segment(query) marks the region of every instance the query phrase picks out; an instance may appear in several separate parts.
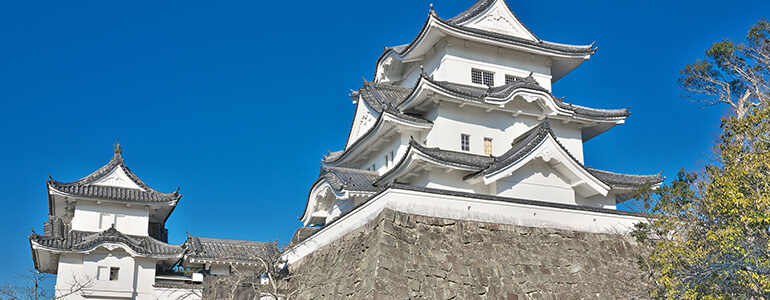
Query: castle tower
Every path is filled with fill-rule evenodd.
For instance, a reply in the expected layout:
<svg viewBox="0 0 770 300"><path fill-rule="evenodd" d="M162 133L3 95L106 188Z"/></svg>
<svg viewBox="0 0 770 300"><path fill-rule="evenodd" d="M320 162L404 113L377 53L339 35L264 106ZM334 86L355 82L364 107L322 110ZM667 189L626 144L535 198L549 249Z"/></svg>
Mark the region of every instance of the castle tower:
<svg viewBox="0 0 770 300"><path fill-rule="evenodd" d="M184 256L184 246L168 244L168 232L164 224L182 196L179 192L164 193L151 188L136 176L124 163L121 146L116 144L112 158L107 164L87 176L72 182L63 182L47 179L49 210L49 221L45 223L43 235L34 233L29 236L35 268L40 272L58 274L55 288L57 295L68 295L66 299L82 299L84 295L95 299L114 298L142 299L175 298L170 295L178 292L183 296L185 291L170 292L154 286L156 282L156 270L170 269Z"/></svg>
<svg viewBox="0 0 770 300"><path fill-rule="evenodd" d="M354 120L345 147L324 157L319 178L312 184L306 207L300 218L306 227L299 229L286 256L287 262L307 271L321 258L327 263L336 259L330 247L352 248L346 241L363 239L373 243L386 243L375 235L403 237L408 241L420 234L409 220L454 224L488 224L512 230L554 230L560 234L590 234L613 240L602 234L626 230L644 218L640 214L616 210L616 205L629 199L634 189L648 182L655 185L663 181L660 175L628 175L587 167L584 161L583 143L624 122L629 115L628 109L591 108L565 102L552 94L552 84L589 59L596 49L591 45L567 45L541 40L521 23L503 0L479 0L467 10L450 19L442 19L432 8L419 34L408 44L386 48L377 60L375 77L350 95L356 105ZM427 240L457 239L451 234L440 236L431 235ZM387 232L388 228L398 228L399 224L407 226L403 231ZM368 244L367 249L377 248L380 254L389 252ZM376 256L375 264L389 259ZM511 246L493 242L489 247Z"/></svg>

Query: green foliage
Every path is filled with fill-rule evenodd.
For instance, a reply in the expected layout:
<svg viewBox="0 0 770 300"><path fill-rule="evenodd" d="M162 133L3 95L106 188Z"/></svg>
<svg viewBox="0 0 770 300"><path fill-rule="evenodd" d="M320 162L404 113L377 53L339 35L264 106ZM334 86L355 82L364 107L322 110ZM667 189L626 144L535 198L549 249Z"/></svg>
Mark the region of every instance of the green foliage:
<svg viewBox="0 0 770 300"><path fill-rule="evenodd" d="M729 39L725 39L712 45L706 52L704 59L697 60L680 71L681 76L678 82L679 86L689 93L685 96L693 100L712 105L723 103L731 106L739 118L745 115L752 106L767 105L770 100L768 96L770 77L770 23L764 19L760 19L750 30L744 43L737 44Z"/></svg>
<svg viewBox="0 0 770 300"><path fill-rule="evenodd" d="M722 133L714 148L717 157L700 175L681 170L672 182L655 190L647 187L638 190L637 197L651 215L649 223L636 225L633 235L637 240L651 244L651 254L639 262L655 284L649 295L658 299L770 299L770 106L767 100L768 66L756 63L764 56L770 57L770 24L762 18L749 32L746 43L736 44L729 40L716 43L707 51L705 59L686 66L679 83L708 95L714 91L721 93L742 93L751 104L736 108L735 115L723 117L721 125ZM721 83L728 83L727 90Z"/></svg>
<svg viewBox="0 0 770 300"><path fill-rule="evenodd" d="M770 109L758 107L753 109L743 118L733 116L724 118L722 124L723 133L719 142L715 147L719 155L715 164L708 165L700 180L697 175L681 170L673 182L654 191L648 188L639 190L638 195L652 216L648 224L636 226L633 236L639 241L651 243L653 248L646 264L642 265L657 285L650 293L654 298L667 299L770 299Z"/></svg>

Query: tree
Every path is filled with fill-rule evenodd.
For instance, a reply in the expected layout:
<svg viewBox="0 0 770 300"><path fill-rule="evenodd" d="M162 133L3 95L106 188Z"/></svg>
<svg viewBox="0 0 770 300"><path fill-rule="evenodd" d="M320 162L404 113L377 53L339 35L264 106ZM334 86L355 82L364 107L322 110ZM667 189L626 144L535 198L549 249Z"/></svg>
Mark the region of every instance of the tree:
<svg viewBox="0 0 770 300"><path fill-rule="evenodd" d="M764 19L760 19L749 31L745 43L735 44L731 39L725 39L712 45L705 53L705 58L697 60L680 71L681 76L677 83L688 93L686 96L695 101L702 102L708 105L714 105L723 103L731 106L738 118L743 117L748 112L750 108L762 105L767 106L770 101L770 48L770 23Z"/></svg>
<svg viewBox="0 0 770 300"><path fill-rule="evenodd" d="M706 52L706 58L686 66L678 83L686 90L694 93L692 97L711 105L725 103L733 108L734 114L723 117L721 124L722 133L715 145L715 159L701 174L691 173L681 170L671 183L655 190L643 188L637 192L637 199L641 200L650 216L649 222L637 224L633 234L639 241L648 243L651 247L649 255L640 259L640 266L647 272L654 285L650 292L652 298L672 299L770 299L770 98L768 93L770 53L770 23L762 19L750 29L745 43L735 44L729 39L716 43Z"/></svg>
<svg viewBox="0 0 770 300"><path fill-rule="evenodd" d="M277 247L274 251L269 251L252 255L250 260L258 262L258 266L243 266L231 265L231 274L220 276L210 275L205 278L202 291L192 291L189 298L195 298L224 300L243 299L266 300L288 300L295 299L298 291L296 282L302 280L299 274L290 274L283 258L288 248L286 245ZM242 259L239 257L232 257L232 259Z"/></svg>
<svg viewBox="0 0 770 300"><path fill-rule="evenodd" d="M60 291L56 292L45 288L46 283L53 277L52 275L38 272L32 268L28 268L26 273L16 275L21 280L14 282L6 282L0 285L0 299L11 300L38 300L63 299L71 295L80 294L84 294L86 289L93 286L93 278L85 276L75 277L78 281L71 284L71 289L67 291Z"/></svg>

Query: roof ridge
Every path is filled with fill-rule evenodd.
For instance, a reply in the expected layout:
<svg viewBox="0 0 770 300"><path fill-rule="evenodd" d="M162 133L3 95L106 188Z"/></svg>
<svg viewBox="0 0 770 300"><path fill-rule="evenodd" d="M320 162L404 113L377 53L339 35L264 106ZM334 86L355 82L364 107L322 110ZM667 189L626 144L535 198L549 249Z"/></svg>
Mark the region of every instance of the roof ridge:
<svg viewBox="0 0 770 300"><path fill-rule="evenodd" d="M596 177L583 163L576 159L572 154L558 139L552 129L547 119L515 139L512 143L512 148L502 155L496 158L495 162L477 172L465 176L464 179L476 177L483 174L487 174L491 172L495 172L510 164L512 159L516 161L524 156L518 154L528 154L537 147L546 137L550 135L558 146L566 153L568 157L593 176ZM603 179L597 177L598 180L605 184L608 184ZM525 150L527 152L521 152Z"/></svg>
<svg viewBox="0 0 770 300"><path fill-rule="evenodd" d="M447 20L446 21L451 24L456 25L476 17L480 14L488 9L494 4L496 0L478 0L476 3L464 11L454 17ZM503 0L504 4L509 12L510 12L519 24L534 37L536 41L541 42L543 41L531 30L524 23L510 7L506 0ZM561 44L565 46L570 46L567 44Z"/></svg>
<svg viewBox="0 0 770 300"><path fill-rule="evenodd" d="M113 156L108 163L85 176L77 180L68 182L59 181L54 179L49 175L46 181L60 187L63 186L81 186L90 185L94 182L102 178L113 171L117 168L120 167L129 179L134 183L147 192L152 193L172 195L178 195L179 187L176 191L168 193L159 191L151 187L143 181L127 166L122 156L123 148L120 144L116 144ZM111 186L109 187L122 188L126 187Z"/></svg>
<svg viewBox="0 0 770 300"><path fill-rule="evenodd" d="M447 81L439 81L431 79L427 74L421 73L421 78L437 86L450 92L474 99L478 101L482 101L488 97L499 98L507 98L517 90L522 89L527 89L546 93L554 102L559 108L571 111L576 114L590 117L607 118L614 118L625 117L630 115L628 108L620 109L615 109L593 108L565 102L540 85L531 74L526 78L522 79L518 79L511 83L499 86L484 88L466 84ZM470 90L478 90L478 94L473 94L472 91L465 91L461 89L464 88Z"/></svg>
<svg viewBox="0 0 770 300"><path fill-rule="evenodd" d="M352 168L336 166L328 166L324 165L324 168L331 169L335 169L348 171L352 171L361 173L374 175L378 175L379 173L375 171L358 169L356 168Z"/></svg>
<svg viewBox="0 0 770 300"><path fill-rule="evenodd" d="M205 242L205 240L211 240L227 242L247 242L252 243L269 244L278 243L276 242L272 242L256 241L250 240L230 239L218 238L210 237L206 237L194 236L190 235L190 237L196 238Z"/></svg>
<svg viewBox="0 0 770 300"><path fill-rule="evenodd" d="M437 151L450 153L463 155L481 157L486 158L493 157L491 156L483 155L466 152L451 150L441 149L443 148L437 147L430 147L423 145L412 138L409 143L410 145L414 145L418 150L422 150Z"/></svg>
<svg viewBox="0 0 770 300"><path fill-rule="evenodd" d="M85 187L97 189L97 191L90 191L87 193L96 192L115 192L110 195L111 198L127 198L133 196L140 196L137 194L145 193L156 196L161 199L168 199L172 200L180 198L179 188L173 192L161 192L151 187L144 182L126 166L124 159L122 157L122 146L115 144L114 153L109 162L91 173L77 180L70 182L57 181L50 176L46 181L50 187L60 191L65 192L64 190L81 191L80 187ZM103 178L117 169L115 168L120 168L127 177L141 189L127 187L108 185L95 185L94 182Z"/></svg>
<svg viewBox="0 0 770 300"><path fill-rule="evenodd" d="M169 244L158 240L150 236L139 236L129 235L117 230L114 226L106 230L99 232L79 231L73 230L69 232L63 237L54 237L36 234L35 232L28 237L31 242L33 241L45 247L60 249L68 251L81 251L94 248L103 243L117 243L122 244L134 251L138 253L151 255L155 254L170 255L168 254L179 255L185 252L183 245L179 245Z"/></svg>
<svg viewBox="0 0 770 300"><path fill-rule="evenodd" d="M656 178L656 181L649 181L652 183L659 183L665 180L665 176L662 176L663 171L656 174L632 174L622 173L598 169L590 167L585 167L592 173L602 173L608 175L614 176L629 177L639 179L643 179Z"/></svg>

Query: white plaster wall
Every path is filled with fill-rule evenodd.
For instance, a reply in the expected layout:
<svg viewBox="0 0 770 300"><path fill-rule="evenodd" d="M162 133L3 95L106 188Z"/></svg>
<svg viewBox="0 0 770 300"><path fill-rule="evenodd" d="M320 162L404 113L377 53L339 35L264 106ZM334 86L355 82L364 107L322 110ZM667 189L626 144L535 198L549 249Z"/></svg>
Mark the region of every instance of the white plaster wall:
<svg viewBox="0 0 770 300"><path fill-rule="evenodd" d="M83 269L86 274L97 274L97 280L93 281L96 283L93 287L89 288L89 292L100 295L113 295L117 296L121 294L126 294L131 295L134 291L136 275L135 272L136 267L135 260L126 253L122 251L113 251L111 252L102 251L84 255ZM110 267L120 267L119 271L118 280L114 281L100 279L103 275L99 274L99 267L106 268L108 272Z"/></svg>
<svg viewBox="0 0 770 300"><path fill-rule="evenodd" d="M445 81L470 85L474 85L471 80L471 69L476 69L494 72L494 80L495 86L505 85L505 74L521 78L527 77L531 73L540 85L550 91L551 87L551 71L547 58L513 50L509 50L471 42L465 42L454 38L449 40L450 47L446 47L446 54L443 58L439 69L434 76L434 80Z"/></svg>
<svg viewBox="0 0 770 300"><path fill-rule="evenodd" d="M498 156L509 150L514 139L540 123L534 118L520 116L515 118L508 114L496 111L486 112L480 108L469 106L459 108L458 104L443 101L434 111L426 115L434 122L433 128L427 136L427 147L438 147L445 150L461 151L461 133L470 135L470 153L484 156L484 138L489 137L493 139L493 155Z"/></svg>
<svg viewBox="0 0 770 300"><path fill-rule="evenodd" d="M484 137L493 138L493 156L499 156L510 150L512 141L527 131L542 122L533 117L521 115L513 117L509 114L498 111L485 112L484 109L467 105L461 108L457 104L443 101L439 107L427 113L426 117L434 123L433 127L427 135L427 147L438 147L445 150L461 151L460 134L470 134L470 153L484 156ZM578 161L583 162L583 148L581 131L575 123L563 124L559 121L551 121L551 127L558 140Z"/></svg>
<svg viewBox="0 0 770 300"><path fill-rule="evenodd" d="M99 249L89 254L62 254L59 263L59 268L55 290L60 295L65 294L72 290L73 284L80 282L78 286L83 287L83 291L89 294L89 299L119 298L138 299L153 299L153 290L155 263L150 259L142 259L136 260L119 248L112 251L104 249ZM119 267L118 280L113 281L105 280L99 274L99 267L104 267L108 273L110 267ZM86 299L77 294L65 298L69 300L76 299ZM86 287L82 284L87 282L91 282Z"/></svg>
<svg viewBox="0 0 770 300"><path fill-rule="evenodd" d="M549 121L549 123L557 139L579 162L584 163L582 131L575 123L569 123L565 124L557 120Z"/></svg>
<svg viewBox="0 0 770 300"><path fill-rule="evenodd" d="M149 211L147 206L133 205L129 207L123 204L104 202L98 205L96 201L78 200L76 206L74 216L72 222L72 230L96 232L107 230L110 226L106 224L100 228L100 224L102 221L102 214L111 214L117 216L118 221L116 225L116 229L124 234L140 236L148 236Z"/></svg>
<svg viewBox="0 0 770 300"><path fill-rule="evenodd" d="M393 133L388 137L392 140L388 143L377 146L378 151L371 152L362 164L353 167L364 170L367 169L373 164L375 165L375 170L381 175L388 171L400 161L408 147L408 144L411 134L414 138L419 140L420 136L419 132L407 132L403 134ZM390 151L394 152L392 163L387 163L386 155L389 155Z"/></svg>
<svg viewBox="0 0 770 300"><path fill-rule="evenodd" d="M89 274L83 273L83 254L62 253L60 256L58 264L58 273L56 278L55 291L56 295L59 296L68 294L74 287L81 286L88 281L89 278L95 277L95 274ZM77 294L73 294L63 299L66 300L75 300L84 299L83 297Z"/></svg>
<svg viewBox="0 0 770 300"><path fill-rule="evenodd" d="M575 193L569 183L563 180L555 170L540 160L536 159L531 161L520 168L510 176L501 179L496 182L496 194L500 196L523 199L562 203L569 204L576 204L575 199Z"/></svg>
<svg viewBox="0 0 770 300"><path fill-rule="evenodd" d="M495 87L505 84L505 76L509 75L524 78L532 74L539 84L550 91L551 87L551 68L549 58L529 54L524 52L496 47L473 42L467 42L455 38L443 39L434 45L432 50L427 53L423 59L403 70L404 78L397 85L404 87L413 87L419 77L421 64L427 74L432 75L434 80L451 82L470 85L474 85L471 80L471 69L476 69L494 72Z"/></svg>
<svg viewBox="0 0 770 300"><path fill-rule="evenodd" d="M428 172L427 171L428 182L421 186L432 188L455 191L485 194L489 194L489 189L483 184L477 184L472 186L462 180L462 177L469 174L469 172L457 171L451 171L450 173L446 173L444 169L435 168Z"/></svg>
<svg viewBox="0 0 770 300"><path fill-rule="evenodd" d="M616 205L615 194L614 192L609 192L607 196L596 195L589 197L584 197L576 194L575 198L575 202L579 205L591 207L595 207L609 209L616 209Z"/></svg>
<svg viewBox="0 0 770 300"><path fill-rule="evenodd" d="M345 148L347 149L352 144L358 140L362 134L366 133L376 122L377 118L373 112L372 108L367 105L366 102L359 98L358 103L354 117L354 122Z"/></svg>
<svg viewBox="0 0 770 300"><path fill-rule="evenodd" d="M446 54L445 42L443 39L434 46L433 50L428 52L421 60L408 64L404 71L404 79L398 83L399 86L412 88L416 83L420 76L421 71L420 66L422 66L423 70L429 75L433 75L435 80L437 73L441 66L443 58Z"/></svg>
<svg viewBox="0 0 770 300"><path fill-rule="evenodd" d="M342 214L352 209L353 205L353 200L351 199L346 199L344 200L339 200L335 202L330 209L329 213L329 217L327 218L327 222L328 222L335 219Z"/></svg>
<svg viewBox="0 0 770 300"><path fill-rule="evenodd" d="M137 294L137 299L158 299L154 297L155 290L153 286L155 282L156 260L149 258L141 258L137 257L135 260L135 267L134 272L135 276L134 281L134 288Z"/></svg>

